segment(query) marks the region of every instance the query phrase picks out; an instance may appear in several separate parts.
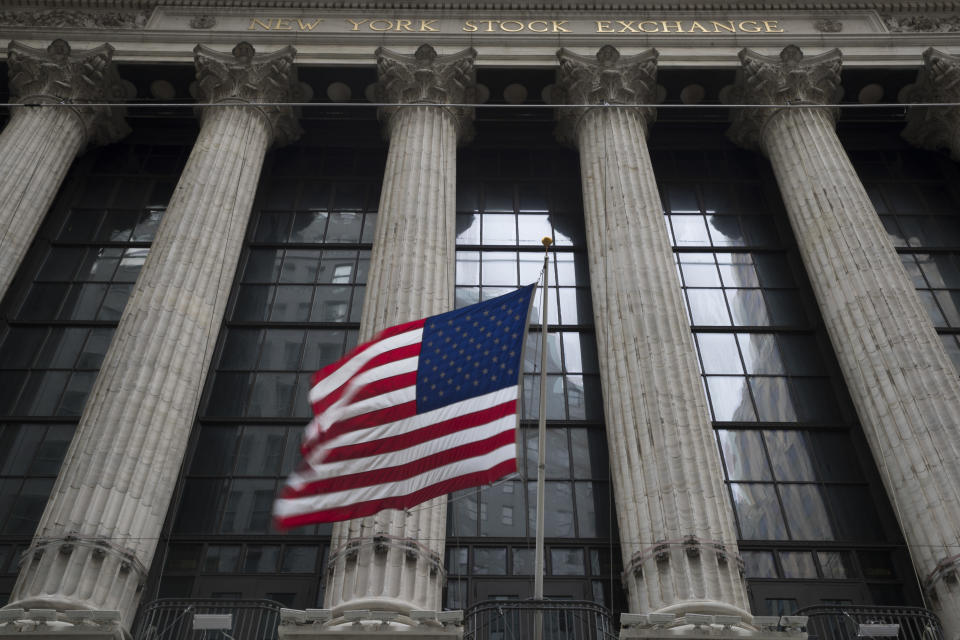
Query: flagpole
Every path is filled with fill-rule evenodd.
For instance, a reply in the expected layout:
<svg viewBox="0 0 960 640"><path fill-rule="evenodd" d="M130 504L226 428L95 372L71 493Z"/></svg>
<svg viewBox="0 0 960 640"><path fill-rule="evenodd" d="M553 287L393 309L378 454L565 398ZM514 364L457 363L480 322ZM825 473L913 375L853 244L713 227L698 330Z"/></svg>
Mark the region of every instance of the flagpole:
<svg viewBox="0 0 960 640"><path fill-rule="evenodd" d="M534 600L544 600L544 536L546 437L546 384L549 284L549 249L553 240L549 237L545 237L541 240L545 248L543 273L541 339L540 382L538 440L537 491L535 574ZM535 640L542 640L543 626L542 609L535 618Z"/></svg>

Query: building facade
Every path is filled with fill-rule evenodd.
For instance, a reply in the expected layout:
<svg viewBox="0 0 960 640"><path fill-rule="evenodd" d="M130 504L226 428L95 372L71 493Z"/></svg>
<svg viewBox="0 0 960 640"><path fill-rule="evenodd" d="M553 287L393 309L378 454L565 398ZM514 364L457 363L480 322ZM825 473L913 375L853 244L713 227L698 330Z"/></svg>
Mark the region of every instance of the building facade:
<svg viewBox="0 0 960 640"><path fill-rule="evenodd" d="M139 607L158 598L267 598L294 609L434 611L532 595L540 327L529 335L516 476L402 512L281 533L271 529L271 502L296 460L310 374L383 327L494 297L540 277L543 236L554 239L547 335L546 596L596 602L616 612L763 616L823 603L925 606L939 615L950 638L960 637L960 377L960 7L952 2L722 2L474 3L89 0L14 2L0 13L7 81L0 89L7 113L0 146L0 601L15 609L120 611L119 628L130 630Z"/></svg>

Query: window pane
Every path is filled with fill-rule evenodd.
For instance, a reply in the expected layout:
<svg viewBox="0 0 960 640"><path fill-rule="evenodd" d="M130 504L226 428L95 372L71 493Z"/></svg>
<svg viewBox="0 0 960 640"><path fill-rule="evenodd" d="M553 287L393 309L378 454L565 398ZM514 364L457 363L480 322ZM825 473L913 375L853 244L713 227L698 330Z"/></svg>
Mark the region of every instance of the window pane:
<svg viewBox="0 0 960 640"><path fill-rule="evenodd" d="M723 333L697 333L696 337L702 362L703 374L743 374L743 368L741 364L736 341L733 334Z"/></svg>
<svg viewBox="0 0 960 640"><path fill-rule="evenodd" d="M830 522L824 498L820 488L815 485L779 485L788 522L790 526L792 538L798 540L826 540L835 539L836 533Z"/></svg>
<svg viewBox="0 0 960 640"><path fill-rule="evenodd" d="M506 548L498 547L494 548L480 547L473 547L473 558L472 573L475 575L506 575Z"/></svg>
<svg viewBox="0 0 960 640"><path fill-rule="evenodd" d="M748 391L746 379L741 377L732 377L710 376L706 378L710 396L710 400L715 421L756 421L756 417Z"/></svg>
<svg viewBox="0 0 960 640"><path fill-rule="evenodd" d="M586 574L583 549L579 548L565 549L567 548L550 548L550 559L552 575L582 575Z"/></svg>
<svg viewBox="0 0 960 640"><path fill-rule="evenodd" d="M730 485L742 539L777 540L787 540L786 530L773 484L753 484L731 483Z"/></svg>
<svg viewBox="0 0 960 640"><path fill-rule="evenodd" d="M772 476L767 464L759 431L749 431L717 430L721 448L729 480L771 480Z"/></svg>
<svg viewBox="0 0 960 640"><path fill-rule="evenodd" d="M522 487L522 482L507 482L483 488L481 495L481 507L480 536L524 536L524 509Z"/></svg>
<svg viewBox="0 0 960 640"><path fill-rule="evenodd" d="M768 551L742 551L741 556L744 561L745 569L745 574L747 578L778 578L776 566L774 560L773 553Z"/></svg>
<svg viewBox="0 0 960 640"><path fill-rule="evenodd" d="M818 577L811 552L787 552L781 551L779 555L785 578L806 579L814 579Z"/></svg>
<svg viewBox="0 0 960 640"><path fill-rule="evenodd" d="M780 481L813 481L817 479L814 469L814 462L813 457L802 432L794 431L778 430L774 431L765 431L764 435L775 474Z"/></svg>

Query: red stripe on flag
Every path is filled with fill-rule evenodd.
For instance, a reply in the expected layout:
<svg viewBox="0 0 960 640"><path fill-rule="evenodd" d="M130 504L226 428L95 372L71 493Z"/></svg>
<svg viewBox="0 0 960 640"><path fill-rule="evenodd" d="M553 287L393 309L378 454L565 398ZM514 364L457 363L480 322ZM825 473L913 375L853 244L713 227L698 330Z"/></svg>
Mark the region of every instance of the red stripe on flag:
<svg viewBox="0 0 960 640"><path fill-rule="evenodd" d="M362 367L339 387L333 390L323 398L312 405L313 410L315 415L320 414L335 402L341 398L346 388L355 377L361 373L383 365L420 355L421 343L416 344L403 346L378 355L374 357ZM318 379L313 382L312 387L317 385L323 379Z"/></svg>
<svg viewBox="0 0 960 640"><path fill-rule="evenodd" d="M274 527L280 531L299 526L358 518L372 515L384 509L405 509L419 504L433 498L467 488L490 483L506 475L516 471L516 460L512 459L500 463L488 469L463 475L434 484L407 495L381 499L347 505L338 508L281 518L274 517Z"/></svg>
<svg viewBox="0 0 960 640"><path fill-rule="evenodd" d="M333 462L355 458L361 458L408 448L439 437L491 422L497 419L516 413L516 399L502 404L469 414L458 416L448 420L431 424L425 427L403 434L355 444L332 448L327 453L324 462Z"/></svg>
<svg viewBox="0 0 960 640"><path fill-rule="evenodd" d="M389 337L424 327L427 319L424 318L384 329L369 341L358 346L353 349L341 359L317 371L312 377L311 386L314 386L318 382L340 368L357 355L368 349L380 341Z"/></svg>
<svg viewBox="0 0 960 640"><path fill-rule="evenodd" d="M400 481L458 461L486 454L516 441L515 429L510 429L485 439L438 452L432 455L419 458L408 463L394 467L338 476L310 482L297 490L287 485L281 493L282 498L289 499L325 493L330 493Z"/></svg>
<svg viewBox="0 0 960 640"><path fill-rule="evenodd" d="M306 442L301 447L301 454L305 457L309 456L310 452L317 446L337 436L353 431L376 426L412 417L417 413L416 400L400 404L358 415L346 420L336 422L326 431Z"/></svg>

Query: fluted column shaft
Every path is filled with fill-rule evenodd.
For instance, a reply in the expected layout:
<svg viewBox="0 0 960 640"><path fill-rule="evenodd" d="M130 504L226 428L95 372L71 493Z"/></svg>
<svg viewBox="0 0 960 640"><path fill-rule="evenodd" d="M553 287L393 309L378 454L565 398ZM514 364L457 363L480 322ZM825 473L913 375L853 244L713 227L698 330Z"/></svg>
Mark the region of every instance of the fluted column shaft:
<svg viewBox="0 0 960 640"><path fill-rule="evenodd" d="M931 602L952 638L960 636L960 586L943 578L955 569L960 548L960 458L956 430L960 420L960 380L911 284L866 192L835 134L833 115L824 108L782 110L768 122L763 138L763 148L770 160L782 194L794 234L840 366L875 459L910 548L911 557L924 586L938 597Z"/></svg>
<svg viewBox="0 0 960 640"><path fill-rule="evenodd" d="M112 63L112 47L105 45L88 51L73 53L66 41L56 40L45 50L35 49L13 41L10 45L9 64L13 97L23 105L12 107L10 121L0 135L0 299L4 295L75 158L89 142L103 144L120 140L129 130L123 121L123 108L84 106L85 102L124 101L133 90L132 85L120 79Z"/></svg>
<svg viewBox="0 0 960 640"><path fill-rule="evenodd" d="M247 106L212 106L203 111L203 125L102 365L11 598L10 607L120 610L125 628L131 624L179 472L241 249L248 218L265 154L275 135L275 122L260 109Z"/></svg>
<svg viewBox="0 0 960 640"><path fill-rule="evenodd" d="M740 572L734 522L697 364L696 354L646 140L646 121L652 110L635 105L589 109L569 109L564 116L580 153L587 244L611 470L630 607L632 612L727 613L749 618L746 591ZM655 53L618 60L613 48L603 47L595 62L561 51L561 81L568 103L583 104L589 97L585 84L608 91L618 75L624 83L621 98L643 103L655 85ZM644 86L634 83L646 75Z"/></svg>
<svg viewBox="0 0 960 640"><path fill-rule="evenodd" d="M73 161L84 145L86 136L82 123L66 107L21 107L13 109L10 121L0 135L0 299L6 291Z"/></svg>
<svg viewBox="0 0 960 640"><path fill-rule="evenodd" d="M450 114L439 106L422 106L399 109L392 117L390 139L361 326L361 340L388 326L446 311L452 308L455 267L455 186L457 125ZM335 525L331 548L338 553L326 594L328 608L344 608L439 609L443 582L442 557L445 544L446 496L429 501L407 512L393 510ZM407 555L406 540L416 541L418 552Z"/></svg>
<svg viewBox="0 0 960 640"><path fill-rule="evenodd" d="M385 327L452 310L455 278L455 222L456 146L471 114L442 106L442 102L462 102L473 82L473 50L440 57L426 44L413 56L402 56L379 49L380 93L386 102L439 103L396 108L382 113L390 139L360 332L364 341ZM425 610L440 610L445 574L443 568L447 497L439 497L406 511L386 510L373 516L334 524L325 605L337 614L350 609ZM415 74L419 82L409 82Z"/></svg>
<svg viewBox="0 0 960 640"><path fill-rule="evenodd" d="M614 491L631 611L709 612L742 614L749 607L737 563L736 534L696 360L695 351L649 155L642 119L636 110L618 108L591 111L584 118L578 130L591 282Z"/></svg>
<svg viewBox="0 0 960 640"><path fill-rule="evenodd" d="M891 243L866 192L835 133L836 109L826 105L840 95L840 52L835 50L807 59L796 46L789 46L776 58L744 50L734 96L743 104L811 104L792 108L740 109L729 132L736 142L760 149L769 159L778 182L793 232L837 359L873 455L907 541L914 567L950 639L960 638L960 588L955 573L960 557L960 448L956 430L960 420L960 380Z"/></svg>

